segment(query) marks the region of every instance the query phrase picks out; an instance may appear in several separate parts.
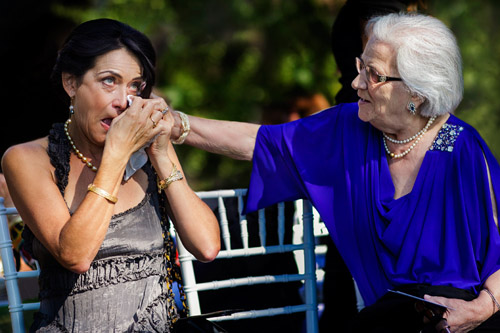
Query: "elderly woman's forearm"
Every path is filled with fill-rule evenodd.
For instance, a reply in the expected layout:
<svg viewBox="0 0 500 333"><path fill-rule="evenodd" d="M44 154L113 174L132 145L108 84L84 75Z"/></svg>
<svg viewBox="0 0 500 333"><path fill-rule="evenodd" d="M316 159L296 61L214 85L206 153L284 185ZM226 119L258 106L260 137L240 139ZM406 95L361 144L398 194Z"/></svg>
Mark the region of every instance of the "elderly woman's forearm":
<svg viewBox="0 0 500 333"><path fill-rule="evenodd" d="M192 146L214 153L240 160L252 160L257 133L260 125L240 122L215 120L189 116L190 126L190 133L187 135L185 143Z"/></svg>

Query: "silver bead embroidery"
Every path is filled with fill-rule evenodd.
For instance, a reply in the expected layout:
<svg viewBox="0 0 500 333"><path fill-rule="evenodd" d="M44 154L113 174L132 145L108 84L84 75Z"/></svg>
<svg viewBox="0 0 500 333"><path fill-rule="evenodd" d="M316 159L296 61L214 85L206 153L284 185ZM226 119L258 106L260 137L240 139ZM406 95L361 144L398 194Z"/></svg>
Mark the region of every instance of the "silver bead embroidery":
<svg viewBox="0 0 500 333"><path fill-rule="evenodd" d="M452 152L456 140L461 132L464 128L461 126L449 124L444 124L440 130L430 149L431 150L437 150L449 152Z"/></svg>

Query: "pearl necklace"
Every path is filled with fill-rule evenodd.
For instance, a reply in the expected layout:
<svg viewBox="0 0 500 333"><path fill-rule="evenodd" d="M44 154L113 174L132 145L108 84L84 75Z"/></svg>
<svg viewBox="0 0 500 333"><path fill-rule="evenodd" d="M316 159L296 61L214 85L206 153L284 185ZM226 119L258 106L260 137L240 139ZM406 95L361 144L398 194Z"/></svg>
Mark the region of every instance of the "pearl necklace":
<svg viewBox="0 0 500 333"><path fill-rule="evenodd" d="M98 169L84 156L83 155L76 147L69 133L68 128L69 124L71 123L71 119L69 119L65 122L64 126L64 130L67 137L71 146L78 158L92 170L92 171L97 172Z"/></svg>
<svg viewBox="0 0 500 333"><path fill-rule="evenodd" d="M436 116L432 116L427 123L424 128L417 133L411 137L403 140L397 140L390 137L384 132L383 133L384 138L390 141L391 142L398 144L404 144L410 142L414 140L419 136L427 131L430 126L434 121L436 118Z"/></svg>
<svg viewBox="0 0 500 333"><path fill-rule="evenodd" d="M410 138L403 140L396 140L389 137L384 133L383 134L383 141L384 147L388 155L392 158L401 158L408 154L420 141L423 136L427 131L430 126L434 121L436 118L436 116L432 116L429 120L424 128L415 135ZM414 140L416 141L407 149L403 152L399 154L395 154L390 151L387 145L386 139L394 143L401 144L410 142Z"/></svg>

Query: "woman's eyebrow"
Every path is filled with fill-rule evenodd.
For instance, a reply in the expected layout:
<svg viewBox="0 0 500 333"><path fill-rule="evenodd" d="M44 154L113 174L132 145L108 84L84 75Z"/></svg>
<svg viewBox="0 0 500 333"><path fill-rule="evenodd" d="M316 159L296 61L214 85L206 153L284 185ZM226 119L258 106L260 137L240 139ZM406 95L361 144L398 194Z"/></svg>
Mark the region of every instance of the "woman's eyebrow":
<svg viewBox="0 0 500 333"><path fill-rule="evenodd" d="M118 77L118 78L123 79L122 75L117 72L116 72L112 70L104 70L102 71L97 73L97 75L110 74L111 74ZM141 76L139 76L134 78L133 77L132 81L137 80L141 80L144 78Z"/></svg>
<svg viewBox="0 0 500 333"><path fill-rule="evenodd" d="M111 74L120 78L122 78L122 76L118 73L114 71L110 70L102 70L104 71L97 72L97 75L107 74Z"/></svg>

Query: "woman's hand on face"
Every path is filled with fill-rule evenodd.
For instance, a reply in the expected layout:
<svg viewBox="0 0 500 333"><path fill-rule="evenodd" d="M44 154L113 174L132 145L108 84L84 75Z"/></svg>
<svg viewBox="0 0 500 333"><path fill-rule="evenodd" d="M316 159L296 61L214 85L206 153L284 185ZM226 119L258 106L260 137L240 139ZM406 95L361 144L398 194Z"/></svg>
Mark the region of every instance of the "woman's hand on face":
<svg viewBox="0 0 500 333"><path fill-rule="evenodd" d="M130 106L118 116L113 119L111 126L107 134L106 141L106 145L111 148L120 150L129 157L131 154L150 142L159 134L164 130L165 126L159 126L163 116L161 111L165 109L167 105L164 100L159 98L153 99L143 99L137 96L132 96L132 102Z"/></svg>
<svg viewBox="0 0 500 333"><path fill-rule="evenodd" d="M467 301L459 299L425 295L426 300L438 303L447 306L451 308L443 315L447 320L447 324L451 327L448 329L452 332L462 333L471 331L478 326L489 317L487 314L485 318L485 308L484 299L477 298L471 301ZM442 327L439 327L437 331L439 332ZM491 311L491 307L487 309Z"/></svg>
<svg viewBox="0 0 500 333"><path fill-rule="evenodd" d="M174 124L174 119L172 113L172 111L164 109L163 112L160 112L161 116L160 120L157 123L157 128L160 128L160 133L156 137L151 146L147 149L148 155L152 158L162 158L167 157L167 153L170 143L171 130Z"/></svg>

